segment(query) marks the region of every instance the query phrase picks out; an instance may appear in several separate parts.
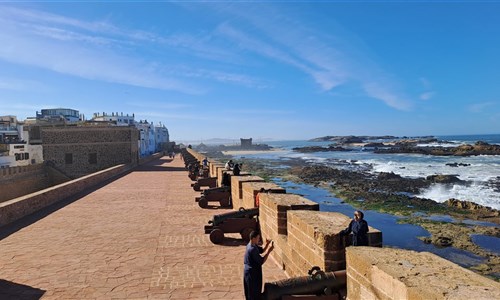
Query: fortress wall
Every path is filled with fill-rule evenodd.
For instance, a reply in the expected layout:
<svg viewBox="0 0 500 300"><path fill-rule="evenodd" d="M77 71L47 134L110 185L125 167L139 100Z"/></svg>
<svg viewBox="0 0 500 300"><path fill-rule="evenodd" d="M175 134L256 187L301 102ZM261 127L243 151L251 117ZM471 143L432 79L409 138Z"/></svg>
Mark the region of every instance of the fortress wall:
<svg viewBox="0 0 500 300"><path fill-rule="evenodd" d="M265 180L258 176L231 176L231 195L233 203L233 207L234 209L238 209L243 206L243 183L246 182L265 182L263 181Z"/></svg>
<svg viewBox="0 0 500 300"><path fill-rule="evenodd" d="M243 193L242 198L242 206L247 209L256 207L256 197L262 188L266 189L266 193L276 193L285 194L287 190L273 183L267 182L242 182L242 189ZM260 193L263 194L265 193Z"/></svg>
<svg viewBox="0 0 500 300"><path fill-rule="evenodd" d="M263 193L259 198L259 219L262 238L274 240L275 248L271 256L287 273L290 277L303 276L314 266L319 266L323 271L347 270L347 279L348 299L414 299L418 300L431 299L500 299L500 283L493 281L430 253L388 248L382 248L382 232L372 227L368 235L369 247L344 247L350 243L350 237L340 237L339 232L347 227L352 219L340 213L330 212L318 212L319 205L299 195L287 194ZM231 176L231 191L235 210L244 205L249 206L255 198L255 191L260 190L259 186L275 185L255 176Z"/></svg>
<svg viewBox="0 0 500 300"><path fill-rule="evenodd" d="M365 299L412 299L416 300L437 299L500 299L500 283L494 281L459 266L432 253L388 248L356 247L347 247L346 251L348 299L352 300Z"/></svg>

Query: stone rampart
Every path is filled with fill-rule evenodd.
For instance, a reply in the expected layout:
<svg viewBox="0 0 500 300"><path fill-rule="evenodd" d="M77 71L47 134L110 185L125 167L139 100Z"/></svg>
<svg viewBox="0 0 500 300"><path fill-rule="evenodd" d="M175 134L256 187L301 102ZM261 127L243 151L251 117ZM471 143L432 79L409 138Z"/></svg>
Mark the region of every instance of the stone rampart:
<svg viewBox="0 0 500 300"><path fill-rule="evenodd" d="M271 193L276 193L285 194L287 190L273 183L267 182L242 182L242 201L241 203L244 208L248 209L257 207L256 202L256 198L262 188L266 190L266 192ZM260 193L263 194L265 193ZM259 197L260 199L260 194Z"/></svg>
<svg viewBox="0 0 500 300"><path fill-rule="evenodd" d="M231 195L234 209L238 209L243 206L243 183L246 182L265 182L263 181L265 180L258 176L231 176Z"/></svg>
<svg viewBox="0 0 500 300"><path fill-rule="evenodd" d="M273 259L285 270L290 277L303 276L314 266L318 266L325 271L331 271L347 269L347 278L348 299L474 299L500 299L500 284L463 268L451 262L429 253L420 253L412 251L387 248L382 248L382 232L370 226L368 235L370 247L344 247L350 243L350 237L343 237L338 233L349 226L350 218L340 213L318 211L318 204L298 195L265 193L259 195L259 222L263 239L274 239L275 249L272 254ZM262 178L255 176L232 176L231 181L231 191L235 209L254 199L257 186L267 185ZM245 199L245 191L248 195Z"/></svg>
<svg viewBox="0 0 500 300"><path fill-rule="evenodd" d="M59 201L74 195L88 188L98 184L130 169L130 167L126 165L119 165L83 177L54 186L20 197L0 203L0 226L8 224L30 214Z"/></svg>
<svg viewBox="0 0 500 300"><path fill-rule="evenodd" d="M121 164L110 168L87 175L82 177L40 190L0 203L0 226L4 226L21 218L76 194L84 190L131 170L136 164ZM158 153L143 160L144 163L160 157L162 153ZM60 174L53 180L62 180L64 175ZM2 182L2 189L5 187ZM57 173L57 169L52 171Z"/></svg>
<svg viewBox="0 0 500 300"><path fill-rule="evenodd" d="M24 195L46 188L51 185L51 178L42 164L41 164L27 166L4 168L0 169L0 202L12 199Z"/></svg>
<svg viewBox="0 0 500 300"><path fill-rule="evenodd" d="M500 299L500 283L494 281L484 277L431 253L389 248L355 247L348 247L346 251L348 300L379 299L412 299L416 300L439 299L485 299Z"/></svg>

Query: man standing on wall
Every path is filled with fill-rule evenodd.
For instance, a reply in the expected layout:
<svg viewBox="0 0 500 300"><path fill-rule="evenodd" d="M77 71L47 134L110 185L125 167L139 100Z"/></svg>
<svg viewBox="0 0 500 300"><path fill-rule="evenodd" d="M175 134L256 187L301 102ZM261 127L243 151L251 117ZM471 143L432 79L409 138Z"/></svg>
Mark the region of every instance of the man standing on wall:
<svg viewBox="0 0 500 300"><path fill-rule="evenodd" d="M244 260L244 284L245 300L257 300L261 299L262 281L262 266L266 261L269 255L274 248L274 244L272 241L266 240L266 244L264 248L260 247L258 243L260 239L260 234L256 231L252 231L250 234L250 241L247 245ZM263 256L260 255L268 250Z"/></svg>

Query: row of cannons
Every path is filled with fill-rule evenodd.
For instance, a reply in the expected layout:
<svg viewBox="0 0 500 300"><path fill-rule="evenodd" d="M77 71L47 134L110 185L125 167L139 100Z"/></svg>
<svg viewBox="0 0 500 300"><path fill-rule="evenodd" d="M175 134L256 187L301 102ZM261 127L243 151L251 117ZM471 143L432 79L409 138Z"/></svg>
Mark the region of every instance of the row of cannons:
<svg viewBox="0 0 500 300"><path fill-rule="evenodd" d="M263 299L306 299L297 297L301 295L310 299L344 299L346 286L346 271L324 272L318 267L313 267L306 276L296 277L274 282L267 282L264 286ZM194 181L191 186L195 191L199 191L201 195L194 199L201 208L213 208L217 207L226 208L233 208L231 188L231 181L232 171L221 171L221 181L216 177L210 177L208 166L204 166L201 157L196 157L184 149L183 155L189 178ZM251 232L259 229L259 207L246 209L242 207L238 208L234 211L213 216L204 227L205 234L209 234L210 241L215 244L223 244L225 233L239 233L243 241L247 244ZM251 174L242 172L238 176L251 176ZM286 192L281 190L274 191L270 189L263 192Z"/></svg>
<svg viewBox="0 0 500 300"><path fill-rule="evenodd" d="M208 208L210 204L217 203L220 208L232 208L230 179L232 175L230 171L224 172L219 187L218 184L218 177L209 177L208 166L204 166L199 160L187 151L183 150L183 155L189 178L194 181L191 185L194 190L202 193L195 200L201 208ZM250 209L239 208L237 211L214 215L205 227L205 233L209 235L211 242L215 244L222 244L224 240L224 234L229 233L240 233L242 240L248 243L250 233L255 230L258 230L258 216L259 212L258 208ZM249 173L241 173L240 176L249 176Z"/></svg>

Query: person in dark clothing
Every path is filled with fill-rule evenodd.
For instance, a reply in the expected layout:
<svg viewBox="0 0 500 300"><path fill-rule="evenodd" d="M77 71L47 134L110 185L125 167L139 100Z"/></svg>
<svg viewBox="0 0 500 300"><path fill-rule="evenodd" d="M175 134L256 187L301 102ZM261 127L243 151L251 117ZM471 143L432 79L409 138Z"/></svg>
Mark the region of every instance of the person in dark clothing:
<svg viewBox="0 0 500 300"><path fill-rule="evenodd" d="M368 236L367 234L369 230L368 223L364 220L364 216L363 212L359 211L355 211L353 220L350 223L348 227L340 232L341 237L342 236L350 234L352 232L353 236L352 237L352 246L368 246Z"/></svg>
<svg viewBox="0 0 500 300"><path fill-rule="evenodd" d="M235 164L233 168L233 175L235 176L239 176L240 174L241 169L240 164Z"/></svg>
<svg viewBox="0 0 500 300"><path fill-rule="evenodd" d="M244 291L246 300L256 300L261 299L262 281L262 266L266 261L269 255L274 248L274 243L266 239L266 244L264 248L260 247L258 243L260 239L260 234L256 231L252 231L250 234L250 242L247 244L244 259ZM263 257L260 255L266 252Z"/></svg>

